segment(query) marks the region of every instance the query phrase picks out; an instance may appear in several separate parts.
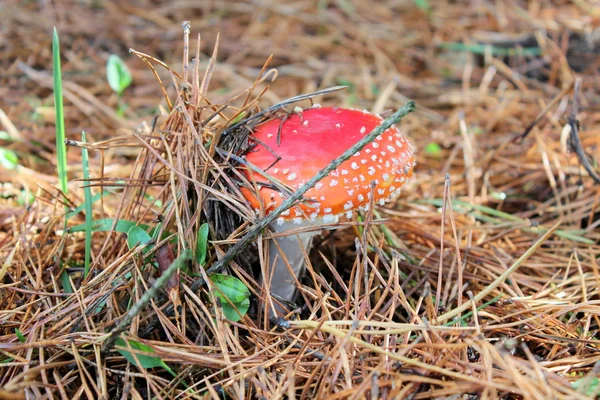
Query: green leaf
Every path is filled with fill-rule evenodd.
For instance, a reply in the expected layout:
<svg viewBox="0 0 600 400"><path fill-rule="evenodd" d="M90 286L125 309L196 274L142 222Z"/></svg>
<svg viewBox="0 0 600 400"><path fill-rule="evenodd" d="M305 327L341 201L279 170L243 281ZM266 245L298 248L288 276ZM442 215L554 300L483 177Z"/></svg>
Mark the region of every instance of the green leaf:
<svg viewBox="0 0 600 400"><path fill-rule="evenodd" d="M586 396L597 396L600 392L600 378L587 376L576 381L571 384L572 388L580 393L584 394Z"/></svg>
<svg viewBox="0 0 600 400"><path fill-rule="evenodd" d="M91 189L88 185L90 176L89 171L88 149L82 147L82 164L83 178L86 183L86 187L84 187L85 222L85 246L84 277L87 277L89 271L91 259L92 231L92 198ZM82 142L86 144L86 136L84 131L82 131Z"/></svg>
<svg viewBox="0 0 600 400"><path fill-rule="evenodd" d="M132 249L140 245L144 245L152 241L151 236L143 229L138 226L134 225L128 230L127 235L127 243L129 248ZM145 253L151 249L149 245L142 251Z"/></svg>
<svg viewBox="0 0 600 400"><path fill-rule="evenodd" d="M426 154L434 156L438 156L442 154L442 149L440 145L439 144L434 142L429 142L426 146L424 150Z"/></svg>
<svg viewBox="0 0 600 400"><path fill-rule="evenodd" d="M249 298L250 294L249 290L242 281L235 277L227 275L214 273L210 275L209 278L214 285L216 290L214 294L220 301L224 315L227 319L233 322L239 321L248 311L250 304Z"/></svg>
<svg viewBox="0 0 600 400"><path fill-rule="evenodd" d="M109 56L106 67L107 71L107 78L109 85L113 91L120 95L131 85L133 79L131 73L122 59L115 54Z"/></svg>
<svg viewBox="0 0 600 400"><path fill-rule="evenodd" d="M22 332L17 328L15 328L15 333L18 339L21 343L25 343L26 341L26 339Z"/></svg>
<svg viewBox="0 0 600 400"><path fill-rule="evenodd" d="M64 292L69 294L74 293L73 289L71 285L71 281L69 280L69 276L67 272L68 271L63 271L60 277Z"/></svg>
<svg viewBox="0 0 600 400"><path fill-rule="evenodd" d="M15 140L7 131L1 130L0 131L0 140L10 141L14 141Z"/></svg>
<svg viewBox="0 0 600 400"><path fill-rule="evenodd" d="M413 0L413 2L418 8L427 13L428 13L431 11L431 7L427 0Z"/></svg>
<svg viewBox="0 0 600 400"><path fill-rule="evenodd" d="M118 352L128 361L139 368L149 369L150 368L161 367L166 370L174 376L177 376L172 369L162 360L158 357L139 353L139 352L148 353L154 353L154 350L150 347L142 343L132 340L125 341L124 339L118 338L115 342L116 345L124 349L117 348L116 351ZM135 352L135 357L129 349L129 348Z"/></svg>
<svg viewBox="0 0 600 400"><path fill-rule="evenodd" d="M53 35L52 49L53 59L53 84L55 108L56 143L57 164L60 187L64 194L68 194L67 179L67 171L66 150L65 137L64 116L63 107L62 84L59 40L56 28L54 28Z"/></svg>
<svg viewBox="0 0 600 400"><path fill-rule="evenodd" d="M12 170L17 168L18 167L18 163L19 161L17 156L16 153L11 150L3 148L0 148L0 165L9 170Z"/></svg>
<svg viewBox="0 0 600 400"><path fill-rule="evenodd" d="M35 200L35 196L28 190L21 190L17 198L17 204L21 205L22 206L28 206L33 204Z"/></svg>
<svg viewBox="0 0 600 400"><path fill-rule="evenodd" d="M106 231L110 231L114 221L112 218L107 218L93 221L92 226L92 231L95 232ZM117 222L114 231L118 233L127 233L132 226L137 226L136 222L131 221L127 220L117 220ZM85 231L85 224L81 224L69 228L69 232L80 232ZM149 226L143 224L139 224L139 227L146 230Z"/></svg>
<svg viewBox="0 0 600 400"><path fill-rule="evenodd" d="M200 228L197 237L196 249L195 254L195 259L198 264L203 266L205 264L207 252L207 246L209 230L209 226L207 223L203 223Z"/></svg>

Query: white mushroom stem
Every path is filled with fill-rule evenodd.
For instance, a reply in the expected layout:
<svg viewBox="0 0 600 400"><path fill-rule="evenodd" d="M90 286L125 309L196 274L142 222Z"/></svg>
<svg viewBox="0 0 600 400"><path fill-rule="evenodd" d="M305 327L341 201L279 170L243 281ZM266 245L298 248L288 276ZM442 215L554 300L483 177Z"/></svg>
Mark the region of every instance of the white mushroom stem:
<svg viewBox="0 0 600 400"><path fill-rule="evenodd" d="M263 279L267 279L269 283L268 287L271 294L275 295L282 300L289 302L293 302L298 292L296 281L301 279L305 269L305 258L304 254L308 252L312 242L312 238L321 232L318 230L305 232L274 238L274 242L269 243L269 267L267 271L263 271ZM274 233L281 233L301 228L312 226L314 224L309 221L304 221L300 224L291 222L273 223L270 226ZM275 302L275 309L280 310L281 309Z"/></svg>

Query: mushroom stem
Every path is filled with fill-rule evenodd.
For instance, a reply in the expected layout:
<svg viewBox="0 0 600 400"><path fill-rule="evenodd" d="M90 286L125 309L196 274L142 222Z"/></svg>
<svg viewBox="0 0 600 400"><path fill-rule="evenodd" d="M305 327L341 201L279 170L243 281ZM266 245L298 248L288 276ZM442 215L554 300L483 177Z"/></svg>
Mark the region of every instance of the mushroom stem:
<svg viewBox="0 0 600 400"><path fill-rule="evenodd" d="M270 279L269 284L267 287L270 293L275 295L280 299L287 302L293 302L298 292L296 283L296 279L300 280L305 269L305 259L304 254L310 247L314 236L320 233L320 231L311 231L274 238L275 243L269 243L269 267L267 271L263 271L263 279ZM270 225L275 234L313 225L310 221L304 221L300 224L289 222L283 222L282 224L274 223ZM281 311L281 307L275 305L275 309Z"/></svg>

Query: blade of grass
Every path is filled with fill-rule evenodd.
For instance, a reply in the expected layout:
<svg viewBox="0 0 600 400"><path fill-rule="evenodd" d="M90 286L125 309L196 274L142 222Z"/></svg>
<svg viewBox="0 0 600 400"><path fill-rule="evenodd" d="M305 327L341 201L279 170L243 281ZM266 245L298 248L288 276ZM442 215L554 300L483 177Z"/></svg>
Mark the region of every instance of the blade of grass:
<svg viewBox="0 0 600 400"><path fill-rule="evenodd" d="M87 184L84 188L85 222L85 258L84 277L88 276L91 258L92 228L92 198L91 189ZM82 146L82 166L84 182L89 182L90 175L89 172L89 167L88 150ZM86 136L84 131L82 131L82 142L86 143Z"/></svg>
<svg viewBox="0 0 600 400"><path fill-rule="evenodd" d="M61 190L64 194L68 194L67 179L67 167L66 156L65 133L63 106L62 85L60 55L60 48L58 34L55 26L53 32L53 42L52 46L53 60L53 71L54 93L55 108L56 142L57 164L59 182Z"/></svg>

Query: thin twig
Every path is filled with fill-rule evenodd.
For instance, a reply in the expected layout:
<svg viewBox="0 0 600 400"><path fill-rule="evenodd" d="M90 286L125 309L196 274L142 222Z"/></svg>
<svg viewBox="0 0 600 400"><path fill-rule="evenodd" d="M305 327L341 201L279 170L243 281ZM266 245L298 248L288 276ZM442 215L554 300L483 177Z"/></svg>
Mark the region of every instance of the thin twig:
<svg viewBox="0 0 600 400"><path fill-rule="evenodd" d="M577 116L579 105L579 98L581 82L581 78L577 78L573 97L573 104L571 114L567 119L571 129L570 140L570 146L575 152L579 161L590 176L597 184L600 184L600 177L591 164L587 154L585 152L579 137L579 123Z"/></svg>

